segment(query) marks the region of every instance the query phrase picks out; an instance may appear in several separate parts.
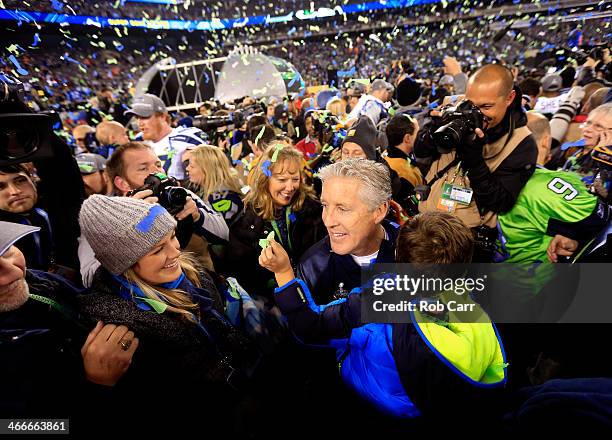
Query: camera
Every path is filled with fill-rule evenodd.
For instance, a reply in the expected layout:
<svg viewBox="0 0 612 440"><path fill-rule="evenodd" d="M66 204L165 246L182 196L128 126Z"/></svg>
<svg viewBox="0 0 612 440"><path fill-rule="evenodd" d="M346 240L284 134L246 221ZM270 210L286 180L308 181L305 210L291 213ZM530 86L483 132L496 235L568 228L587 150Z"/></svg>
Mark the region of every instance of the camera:
<svg viewBox="0 0 612 440"><path fill-rule="evenodd" d="M232 112L226 116L196 116L193 121L193 126L201 130L206 132L224 127L230 130L236 128L241 128L249 116L261 112L261 107L255 104Z"/></svg>
<svg viewBox="0 0 612 440"><path fill-rule="evenodd" d="M470 100L464 100L456 104L441 108L442 113L439 124L443 124L435 131L430 135L439 152L442 154L448 153L454 149L478 128L484 131L484 124L488 119Z"/></svg>
<svg viewBox="0 0 612 440"><path fill-rule="evenodd" d="M55 120L52 115L40 113L33 113L23 102L23 84L17 79L4 74L0 73L0 104L1 108L0 115L0 166L12 165L18 163L35 161L53 157L52 145L55 135L53 131Z"/></svg>
<svg viewBox="0 0 612 440"><path fill-rule="evenodd" d="M158 198L158 203L168 211L171 215L175 215L183 209L186 203L189 194L185 189L181 187L179 183L176 179L169 177L162 173L152 173L145 179L144 186L135 190L128 192L126 196L130 197L139 192L146 190L152 190L153 196Z"/></svg>

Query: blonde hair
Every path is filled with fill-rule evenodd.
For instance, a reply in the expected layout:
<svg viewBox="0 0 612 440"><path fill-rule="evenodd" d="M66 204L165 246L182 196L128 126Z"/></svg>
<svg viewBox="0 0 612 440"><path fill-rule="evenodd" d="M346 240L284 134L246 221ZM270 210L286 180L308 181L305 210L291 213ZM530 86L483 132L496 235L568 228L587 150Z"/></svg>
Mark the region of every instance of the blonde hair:
<svg viewBox="0 0 612 440"><path fill-rule="evenodd" d="M293 147L290 142L283 142L279 141L271 143L261 156L251 178L251 190L247 195L244 201L245 205L250 205L255 210L256 214L260 216L265 220L271 220L275 218L275 210L274 203L268 188L269 182L269 178L264 171L266 162L271 162L267 168L272 174L279 172L285 169L288 162L296 163L300 172L300 185L291 205L292 210L300 211L307 197L314 200L314 192L311 187L306 184L304 178L304 163L302 153ZM274 154L278 150L277 157L275 162L271 161Z"/></svg>
<svg viewBox="0 0 612 440"><path fill-rule="evenodd" d="M345 102L341 99L336 97L328 101L326 106L326 110L330 112L333 115L339 118L344 118L346 115L346 106Z"/></svg>
<svg viewBox="0 0 612 440"><path fill-rule="evenodd" d="M197 304L193 302L189 294L179 289L168 289L157 286L153 286L138 276L132 267L122 274L130 284L134 284L144 293L147 298L162 302L168 305L168 311L178 314L192 322L196 322L199 318L199 308ZM191 254L186 253L182 253L178 258L180 267L188 280L196 287L201 287L200 276L201 266ZM134 297L134 292L129 293Z"/></svg>
<svg viewBox="0 0 612 440"><path fill-rule="evenodd" d="M197 182L192 180L192 182L198 186L198 195L205 200L213 193L222 189L227 189L241 194L241 186L232 168L230 168L228 160L221 149L215 146L209 145L200 145L189 151L190 159L190 163L194 162L202 171L203 177L202 181Z"/></svg>

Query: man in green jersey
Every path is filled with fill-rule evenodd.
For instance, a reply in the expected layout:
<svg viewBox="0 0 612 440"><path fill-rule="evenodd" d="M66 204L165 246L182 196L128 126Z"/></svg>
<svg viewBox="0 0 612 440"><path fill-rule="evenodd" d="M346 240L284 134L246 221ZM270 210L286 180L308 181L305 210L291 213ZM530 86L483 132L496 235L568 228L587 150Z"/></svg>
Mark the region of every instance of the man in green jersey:
<svg viewBox="0 0 612 440"><path fill-rule="evenodd" d="M521 192L514 207L509 211L498 216L507 258L505 262L545 262L547 258L547 250L551 246L550 259L556 261L556 255L568 255L576 249L577 243L594 237L610 220L610 207L599 201L597 197L590 193L578 174L562 171L552 171L542 168L550 156L550 128L547 118L531 111L528 115L528 125L538 145L538 167Z"/></svg>
<svg viewBox="0 0 612 440"><path fill-rule="evenodd" d="M522 322L517 325L499 325L508 357L514 360L515 383L527 380L534 386L552 378L565 377L586 377L607 376L606 367L593 355L598 356L598 348L607 341L594 336L610 334L606 326L595 332L592 327L548 325L540 324L557 322L562 318L573 299L578 278L572 267L560 267L547 261L557 262L557 256L568 256L575 252L579 243L595 237L611 219L610 207L588 191L578 174L565 171L551 171L543 168L550 155L550 125L545 117L533 112L528 112L528 126L538 146L537 168L524 187L512 209L497 216L508 261L516 264L501 266L497 275L500 288L492 290L498 295L488 300L497 302L495 310L505 312L506 322ZM575 339L581 334L581 344L567 344L569 340ZM536 326L527 323L541 323Z"/></svg>

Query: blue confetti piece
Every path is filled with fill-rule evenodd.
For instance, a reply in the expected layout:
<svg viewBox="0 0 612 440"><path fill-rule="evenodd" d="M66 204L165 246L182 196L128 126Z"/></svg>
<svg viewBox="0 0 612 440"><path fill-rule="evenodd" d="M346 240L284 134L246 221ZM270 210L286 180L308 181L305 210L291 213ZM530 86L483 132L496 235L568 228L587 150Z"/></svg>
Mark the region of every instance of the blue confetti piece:
<svg viewBox="0 0 612 440"><path fill-rule="evenodd" d="M287 87L292 87L298 79L299 78L299 74L296 72L292 80L288 83Z"/></svg>
<svg viewBox="0 0 612 440"><path fill-rule="evenodd" d="M292 223L296 221L297 218L294 212L291 212L289 215L289 219Z"/></svg>
<svg viewBox="0 0 612 440"><path fill-rule="evenodd" d="M38 33L35 33L34 36L34 40L31 46L34 47L36 47L40 42L41 41Z"/></svg>
<svg viewBox="0 0 612 440"><path fill-rule="evenodd" d="M29 72L22 68L19 62L15 57L14 55L11 55L8 57L15 67L18 74L21 75L27 75L28 73Z"/></svg>
<svg viewBox="0 0 612 440"><path fill-rule="evenodd" d="M271 162L270 160L266 160L266 161L262 163L261 168L263 172L267 177L271 177L272 175L272 173L270 169L269 168L271 164Z"/></svg>
<svg viewBox="0 0 612 440"><path fill-rule="evenodd" d="M56 0L52 0L52 6L56 11L60 11L63 9L64 5L62 2Z"/></svg>

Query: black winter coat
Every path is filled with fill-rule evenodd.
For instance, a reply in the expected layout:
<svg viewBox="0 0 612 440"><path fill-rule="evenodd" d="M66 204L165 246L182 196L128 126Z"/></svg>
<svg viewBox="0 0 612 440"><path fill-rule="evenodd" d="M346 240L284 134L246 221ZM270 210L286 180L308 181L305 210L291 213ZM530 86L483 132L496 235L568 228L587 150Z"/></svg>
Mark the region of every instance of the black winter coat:
<svg viewBox="0 0 612 440"><path fill-rule="evenodd" d="M258 260L261 250L258 240L266 238L273 229L271 222L263 219L248 205L230 227L229 244L222 272L235 276L240 283L249 293L271 298L275 287L274 274L258 265ZM290 256L293 265L296 265L302 255L313 245L328 234L322 221L322 208L319 202L307 198L300 211L294 212L296 221L291 221L288 230L293 249L283 246ZM275 236L275 240L279 242L279 238Z"/></svg>
<svg viewBox="0 0 612 440"><path fill-rule="evenodd" d="M128 370L115 387L117 395L135 404L152 408L169 405L169 399L182 399L193 395L199 401L200 409L206 408L212 411L215 406L231 405L235 396L230 383L226 381L230 370L223 359L240 370L246 370L246 364L258 357L252 345L227 322L214 308L210 292L214 288L208 279L202 280L206 289L192 287L192 299L199 304L200 326L174 313L159 313L140 309L133 301L120 297L120 285L104 268L100 268L94 276L90 294L79 297L79 308L83 319L92 326L100 319L106 324L126 325L139 339L139 344Z"/></svg>
<svg viewBox="0 0 612 440"><path fill-rule="evenodd" d="M85 403L81 399L88 390L83 371L83 362L79 351L90 329L81 329L72 319L50 306L31 297L17 309L0 313L0 390L0 412L5 417L65 417L76 415L75 411ZM79 290L60 277L42 272L28 270L26 276L30 294L40 295L53 300L60 304L67 310L72 310Z"/></svg>

